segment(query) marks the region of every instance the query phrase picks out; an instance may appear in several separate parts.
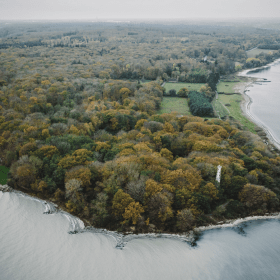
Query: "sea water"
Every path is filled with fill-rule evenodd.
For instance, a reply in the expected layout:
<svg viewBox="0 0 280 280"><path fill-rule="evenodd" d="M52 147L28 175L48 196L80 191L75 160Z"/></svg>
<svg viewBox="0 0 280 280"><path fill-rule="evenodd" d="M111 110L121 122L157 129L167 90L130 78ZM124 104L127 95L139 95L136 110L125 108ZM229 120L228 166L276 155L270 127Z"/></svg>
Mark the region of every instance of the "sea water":
<svg viewBox="0 0 280 280"><path fill-rule="evenodd" d="M122 250L116 248L117 242L114 236L86 231L76 234L68 234L71 224L64 213L43 214L46 207L42 201L14 193L0 193L0 280L18 280L22 279L31 280L45 279L66 280L98 279L103 280L124 279L204 279L244 279L248 280L267 279L279 279L280 271L280 224L279 219L250 221L230 228L223 228L204 231L197 242L196 246L169 238L153 238L131 239Z"/></svg>
<svg viewBox="0 0 280 280"><path fill-rule="evenodd" d="M252 103L250 106L250 112L256 120L264 126L267 127L275 139L280 143L280 61L272 64L271 66L258 68L247 72L246 76L257 78L266 79L266 80L256 82L250 86L247 90L246 94L252 99Z"/></svg>

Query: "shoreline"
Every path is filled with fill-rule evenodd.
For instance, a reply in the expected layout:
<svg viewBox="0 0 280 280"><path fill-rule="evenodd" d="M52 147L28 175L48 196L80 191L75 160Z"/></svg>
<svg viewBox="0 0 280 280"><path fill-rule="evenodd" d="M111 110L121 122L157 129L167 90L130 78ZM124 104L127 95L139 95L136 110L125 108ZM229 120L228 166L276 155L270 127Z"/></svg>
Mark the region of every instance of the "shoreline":
<svg viewBox="0 0 280 280"><path fill-rule="evenodd" d="M242 218L230 219L223 222L218 223L218 225L215 225L201 226L195 229L197 231L202 232L208 230L222 228L229 228L237 226L243 223L245 223L251 221L263 220L280 219L280 212L275 212L277 213L267 213L262 216L249 216Z"/></svg>
<svg viewBox="0 0 280 280"><path fill-rule="evenodd" d="M209 223L208 225L196 227L189 231L176 233L170 232L155 233L155 232L140 233L126 232L120 232L108 230L104 228L96 228L90 225L86 226L86 222L82 219L67 212L59 206L50 201L32 196L23 192L14 189L6 185L0 185L0 191L3 195L6 192L12 193L41 203L46 208L41 214L61 214L68 220L70 229L67 234L75 234L87 232L106 235L112 237L116 242L115 249L123 249L128 242L137 239L152 239L165 238L189 243L191 246L195 246L199 235L206 231L215 229L226 228L234 228L247 222L259 220L263 220L280 219L280 212L266 213L261 216L249 216L241 218L222 220L214 224Z"/></svg>
<svg viewBox="0 0 280 280"><path fill-rule="evenodd" d="M235 88L237 92L238 92L243 96L243 100L240 105L243 114L248 120L252 122L259 128L265 132L266 136L266 137L261 136L259 135L263 140L263 142L269 146L270 146L274 147L270 150L277 152L279 156L280 148L280 142L274 137L272 132L270 131L268 127L267 127L259 121L251 114L250 109L251 104L252 106L253 100L246 92L248 88L253 86L256 82L265 82L264 78L256 78L248 76L246 75L251 71L252 71L260 69L264 69L270 67L275 64L275 63L280 62L280 59L278 59L273 62L265 66L257 67L259 68L248 69L241 72L237 73L237 76L247 77L249 81L238 84Z"/></svg>

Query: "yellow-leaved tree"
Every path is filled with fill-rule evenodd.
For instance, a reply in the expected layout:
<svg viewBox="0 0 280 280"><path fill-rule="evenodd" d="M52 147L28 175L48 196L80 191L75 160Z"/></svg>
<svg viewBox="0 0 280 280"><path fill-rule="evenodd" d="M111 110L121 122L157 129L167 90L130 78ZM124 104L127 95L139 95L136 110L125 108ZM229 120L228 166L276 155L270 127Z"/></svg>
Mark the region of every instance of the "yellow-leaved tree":
<svg viewBox="0 0 280 280"><path fill-rule="evenodd" d="M121 216L125 213L125 209L129 206L130 203L134 202L133 198L131 198L131 196L123 191L124 190L120 189L115 193L113 200L112 201L112 206L113 214L116 216Z"/></svg>
<svg viewBox="0 0 280 280"><path fill-rule="evenodd" d="M123 216L125 220L124 222L132 220L132 224L136 225L138 221L138 220L141 216L141 213L145 212L141 204L138 202L132 201L125 209L125 213L124 211Z"/></svg>
<svg viewBox="0 0 280 280"><path fill-rule="evenodd" d="M65 182L66 182L72 179L76 179L80 181L82 187L86 187L90 185L91 176L91 172L89 168L82 166L77 166L70 169L70 170L66 172L65 177Z"/></svg>
<svg viewBox="0 0 280 280"><path fill-rule="evenodd" d="M91 156L92 156L92 152L86 149L78 149L71 155L67 155L59 161L58 165L66 169L70 168L74 166L80 165L84 165L88 164Z"/></svg>
<svg viewBox="0 0 280 280"><path fill-rule="evenodd" d="M173 201L173 195L166 189L164 185L160 184L155 181L149 178L146 182L146 187L145 191L144 202L147 208L150 221L151 221L156 224L161 224L171 217L173 217L173 211L171 206ZM165 185L167 186L169 187L169 185Z"/></svg>
<svg viewBox="0 0 280 280"><path fill-rule="evenodd" d="M259 209L262 210L266 210L268 205L269 206L274 202L278 201L274 192L263 186L255 185L248 183L243 188L239 194L239 198L241 202L245 203L246 207L250 209L251 210L255 210Z"/></svg>

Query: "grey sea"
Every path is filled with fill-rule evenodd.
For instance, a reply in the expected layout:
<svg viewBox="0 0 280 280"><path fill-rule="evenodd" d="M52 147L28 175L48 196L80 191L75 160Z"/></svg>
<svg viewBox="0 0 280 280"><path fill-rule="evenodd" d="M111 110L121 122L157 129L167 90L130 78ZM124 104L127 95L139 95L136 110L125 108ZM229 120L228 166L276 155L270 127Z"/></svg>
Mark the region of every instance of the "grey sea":
<svg viewBox="0 0 280 280"><path fill-rule="evenodd" d="M97 233L87 232L75 234L69 234L69 219L62 213L43 215L45 205L38 200L14 193L0 193L0 280L24 280L53 279L57 280L96 279L105 280L121 279L185 279L244 279L248 280L279 279L280 273L280 224L279 219L251 221L228 228L215 229L204 231L197 242L197 246L192 246L188 243L165 238L155 238L135 239L127 243L122 250L116 248L116 239L112 236Z"/></svg>
<svg viewBox="0 0 280 280"><path fill-rule="evenodd" d="M254 83L251 87L248 88L247 94L253 101L250 107L250 112L253 117L260 123L268 129L276 140L280 143L280 62L276 62L270 66L256 69L251 71L247 72L246 76L265 79L265 80Z"/></svg>

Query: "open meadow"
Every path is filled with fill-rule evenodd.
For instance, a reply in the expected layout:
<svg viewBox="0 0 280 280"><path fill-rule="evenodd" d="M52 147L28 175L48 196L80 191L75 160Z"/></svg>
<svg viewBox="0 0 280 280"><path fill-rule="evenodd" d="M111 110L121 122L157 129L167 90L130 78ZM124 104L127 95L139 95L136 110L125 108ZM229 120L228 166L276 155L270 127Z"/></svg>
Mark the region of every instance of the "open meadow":
<svg viewBox="0 0 280 280"><path fill-rule="evenodd" d="M267 54L269 53L273 54L272 53L276 51L268 49L262 49L256 48L251 50L250 50L246 52L249 59L250 58L255 57L261 53Z"/></svg>
<svg viewBox="0 0 280 280"><path fill-rule="evenodd" d="M175 89L177 93L181 88L187 87L186 88L190 91L199 91L202 86L206 84L202 83L165 83L164 88L166 89L166 93L167 92L172 89Z"/></svg>
<svg viewBox="0 0 280 280"><path fill-rule="evenodd" d="M222 81L218 83L217 88L217 92L232 93L236 92L235 91L235 89L234 89L236 86L240 81L238 80L236 81Z"/></svg>
<svg viewBox="0 0 280 280"><path fill-rule="evenodd" d="M255 129L255 124L249 121L243 114L240 105L243 99L243 96L239 94L229 95L219 94L218 100L216 100L215 105L215 109L217 112L218 110L221 117L228 115L232 116L234 118L239 121L243 125L248 128L251 132L256 133L254 127ZM226 104L230 104L230 106L225 106Z"/></svg>
<svg viewBox="0 0 280 280"><path fill-rule="evenodd" d="M248 128L251 132L256 133L254 127L256 125L251 122L244 116L240 105L243 100L242 94L238 94L239 90L237 89L239 84L240 85L247 80L243 77L233 76L228 76L222 80L218 83L217 88L217 92L232 93L238 93L230 95L224 94L218 94L218 99L214 101L213 105L216 111L220 117L231 116L237 120L243 125ZM226 104L229 105L231 106L226 106Z"/></svg>
<svg viewBox="0 0 280 280"><path fill-rule="evenodd" d="M161 104L161 108L158 112L158 114L169 113L174 112L178 112L179 114L188 115L190 114L188 103L186 98L168 97L164 97L162 102Z"/></svg>
<svg viewBox="0 0 280 280"><path fill-rule="evenodd" d="M222 104L220 100L215 100L213 103L214 108L217 113L221 118L224 117L228 116L229 115L229 111L228 110L225 106L226 105Z"/></svg>

